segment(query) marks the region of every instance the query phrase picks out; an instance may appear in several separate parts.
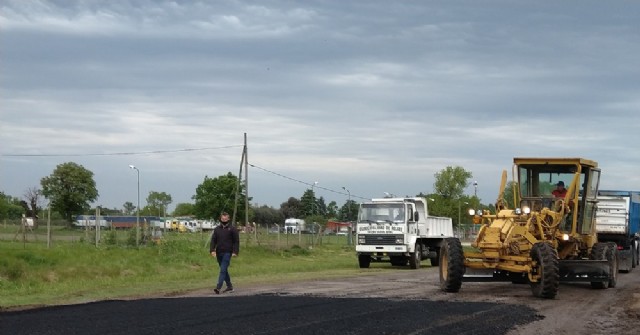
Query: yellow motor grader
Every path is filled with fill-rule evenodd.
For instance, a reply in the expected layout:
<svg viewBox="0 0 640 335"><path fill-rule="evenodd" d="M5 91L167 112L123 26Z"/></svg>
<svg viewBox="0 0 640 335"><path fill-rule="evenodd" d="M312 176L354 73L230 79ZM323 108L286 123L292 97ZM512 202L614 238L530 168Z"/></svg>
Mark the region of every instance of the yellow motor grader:
<svg viewBox="0 0 640 335"><path fill-rule="evenodd" d="M579 158L514 158L512 191L514 208L510 210L504 197L507 180L507 172L503 171L495 213L485 210L468 210L475 223L481 225L476 240L471 245L476 251L464 252L461 242L455 238L447 238L441 246L439 267L441 288L447 292L459 292L463 281L510 281L514 283L529 283L535 297L553 299L557 294L560 282L589 282L593 288L603 289L616 286L617 274L617 249L614 243L598 243L595 224L595 218L600 171L595 161ZM559 196L552 191L559 184L567 184L566 195Z"/></svg>

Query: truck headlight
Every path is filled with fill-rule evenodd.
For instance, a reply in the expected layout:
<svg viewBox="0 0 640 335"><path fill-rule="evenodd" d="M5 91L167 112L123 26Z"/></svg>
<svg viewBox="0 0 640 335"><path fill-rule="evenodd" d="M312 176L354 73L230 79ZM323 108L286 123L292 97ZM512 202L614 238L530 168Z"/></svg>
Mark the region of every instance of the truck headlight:
<svg viewBox="0 0 640 335"><path fill-rule="evenodd" d="M403 237L397 237L395 241L396 244L404 244L404 242Z"/></svg>
<svg viewBox="0 0 640 335"><path fill-rule="evenodd" d="M529 206L523 206L522 209L523 213L526 214L530 214L531 212L531 210Z"/></svg>

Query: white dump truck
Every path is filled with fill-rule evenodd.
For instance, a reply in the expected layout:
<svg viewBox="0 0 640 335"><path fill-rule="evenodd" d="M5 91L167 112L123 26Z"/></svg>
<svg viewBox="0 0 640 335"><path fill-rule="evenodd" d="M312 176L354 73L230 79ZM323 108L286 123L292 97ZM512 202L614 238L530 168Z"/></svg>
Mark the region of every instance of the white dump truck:
<svg viewBox="0 0 640 335"><path fill-rule="evenodd" d="M440 247L445 238L453 237L452 218L429 216L426 199L417 197L415 198L387 198L373 199L360 205L356 229L357 236L356 243L356 250L360 268L368 268L371 262L389 261L393 266L406 266L408 263L413 270L419 268L422 260L430 259L432 267L438 265Z"/></svg>

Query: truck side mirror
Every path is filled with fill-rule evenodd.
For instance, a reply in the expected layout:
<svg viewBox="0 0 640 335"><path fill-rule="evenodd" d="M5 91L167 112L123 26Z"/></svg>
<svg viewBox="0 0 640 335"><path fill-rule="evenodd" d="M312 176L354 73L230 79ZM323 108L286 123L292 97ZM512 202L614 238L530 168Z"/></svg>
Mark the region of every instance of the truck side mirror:
<svg viewBox="0 0 640 335"><path fill-rule="evenodd" d="M414 220L415 222L419 221L419 212L417 211L415 211L413 217L414 215Z"/></svg>

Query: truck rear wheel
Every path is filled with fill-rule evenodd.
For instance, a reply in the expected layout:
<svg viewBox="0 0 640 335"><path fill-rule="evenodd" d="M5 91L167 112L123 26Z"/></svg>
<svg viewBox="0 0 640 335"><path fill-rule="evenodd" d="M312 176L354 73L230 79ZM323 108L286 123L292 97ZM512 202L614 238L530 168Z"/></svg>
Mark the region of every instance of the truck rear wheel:
<svg viewBox="0 0 640 335"><path fill-rule="evenodd" d="M439 266L440 252L440 251L438 248L436 252L436 257L434 257L430 258L431 266L436 267L434 266Z"/></svg>
<svg viewBox="0 0 640 335"><path fill-rule="evenodd" d="M370 267L371 257L370 255L358 255L358 260L360 269L361 268L368 268Z"/></svg>
<svg viewBox="0 0 640 335"><path fill-rule="evenodd" d="M559 285L559 266L557 252L550 244L542 242L543 243L536 243L532 248L530 254L533 261L532 271L536 273L539 281L530 283L533 295L540 298L551 299L555 298Z"/></svg>
<svg viewBox="0 0 640 335"><path fill-rule="evenodd" d="M440 288L446 292L457 292L460 290L465 270L463 249L459 239L455 238L448 238L443 240L440 252L439 272L440 276Z"/></svg>
<svg viewBox="0 0 640 335"><path fill-rule="evenodd" d="M632 264L632 268L635 268L638 264L638 250L636 245L634 241L632 241L631 246Z"/></svg>
<svg viewBox="0 0 640 335"><path fill-rule="evenodd" d="M416 243L413 254L412 252L409 259L409 264L411 269L416 269L420 268L422 255L421 254L422 250L421 249L421 245L418 243Z"/></svg>

